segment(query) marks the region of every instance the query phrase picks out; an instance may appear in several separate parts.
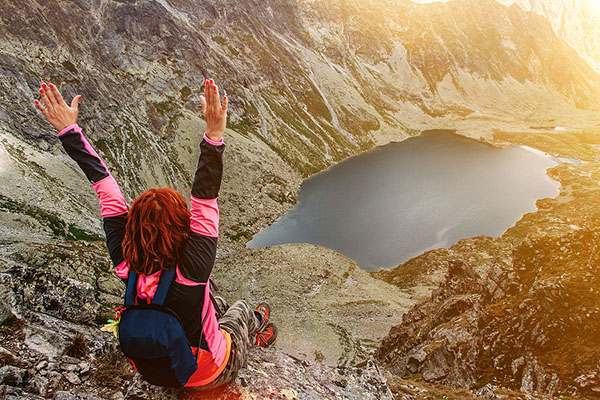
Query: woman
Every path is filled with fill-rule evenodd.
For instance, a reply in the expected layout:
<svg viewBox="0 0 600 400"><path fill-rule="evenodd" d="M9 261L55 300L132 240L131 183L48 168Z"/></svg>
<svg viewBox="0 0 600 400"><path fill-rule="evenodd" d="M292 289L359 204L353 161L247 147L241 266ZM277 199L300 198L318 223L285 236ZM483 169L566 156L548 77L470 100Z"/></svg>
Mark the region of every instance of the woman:
<svg viewBox="0 0 600 400"><path fill-rule="evenodd" d="M207 128L200 143L201 153L191 192L191 212L181 194L169 189L151 189L136 198L129 211L118 185L103 162L82 134L82 130L77 124L78 106L81 96L76 96L68 107L55 85L43 83L40 89L41 100L34 103L47 119L59 132L59 138L70 157L76 161L92 184L99 198L109 252L118 276L127 282L130 270L138 274L136 301L149 302L153 298L162 271L175 270L175 279L169 288L164 305L176 313L180 320L187 338L197 359L198 368L184 386L211 388L233 381L246 360L248 344L252 341L256 345L267 346L273 343L277 334L276 326L269 321L269 307L265 302L252 311L245 301L237 301L230 308L222 298L211 299L209 282L216 255L219 213L217 202L222 176L224 143L223 136L226 124L227 99L224 95L222 105L218 89L212 79L205 82L204 95L200 97ZM200 350L196 348L201 339Z"/></svg>

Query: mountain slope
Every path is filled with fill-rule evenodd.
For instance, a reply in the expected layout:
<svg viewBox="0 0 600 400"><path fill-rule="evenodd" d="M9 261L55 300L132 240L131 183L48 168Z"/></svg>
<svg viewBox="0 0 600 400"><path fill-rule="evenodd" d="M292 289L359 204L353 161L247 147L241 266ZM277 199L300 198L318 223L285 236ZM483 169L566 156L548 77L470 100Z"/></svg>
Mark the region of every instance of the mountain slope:
<svg viewBox="0 0 600 400"><path fill-rule="evenodd" d="M244 250L244 241L291 207L302 178L377 144L410 136L427 127L462 127L462 132L477 136L499 126L529 126L533 121L575 120L582 107L597 107L599 77L573 50L558 39L545 19L488 1L459 0L443 5L419 5L406 1L341 0L227 1L156 0L152 1L106 0L59 2L46 0L0 1L0 101L4 106L0 108L0 261L5 269L20 263L91 281L102 292L97 301L107 307L119 304L122 289L114 281L102 243L88 244L86 240L102 238L96 197L77 167L65 156L54 133L32 105L40 81L52 81L64 90L65 97L83 94L80 119L92 144L98 149L130 201L148 187L169 185L187 194L198 155L198 142L205 124L200 119L199 88L205 77L214 77L231 98L225 174L220 199L222 222L216 277L224 277L225 295L260 300L266 298L277 306L284 350L304 358L336 363L355 363L368 352L395 320L427 291L404 292L373 278L340 255L310 246L285 246L274 249ZM104 266L101 277L89 265ZM378 329L363 323L368 318Z"/></svg>
<svg viewBox="0 0 600 400"><path fill-rule="evenodd" d="M89 216L96 207L95 200L73 165L66 162L54 133L31 104L41 80L53 81L69 95L82 94L81 121L91 140L123 186L128 200L150 186L188 187L197 151L194 141L202 129L197 98L199 86L206 76L215 77L232 99L229 127L239 136L256 143L265 170L281 170L281 160L302 176L317 172L346 157L380 143L400 139L431 126L458 127L479 137L483 120L492 119L503 124L530 124L532 119L553 119L577 114L576 107L598 106L600 77L553 33L550 25L540 17L522 12L518 7L506 8L491 0L457 0L446 4L421 5L406 1L351 1L196 2L191 0L134 2L113 1L60 3L41 0L28 0L19 4L2 0L0 22L4 35L0 40L1 102L8 105L0 113L3 176L7 183L0 190L4 212L1 217L8 233L19 235L19 225L7 212L19 214L31 227L44 211L69 235L69 230L85 230L88 237L102 232ZM21 230L26 237L33 228L42 239L57 234L38 227ZM42 193L33 210L28 208L32 191ZM294 183L282 192L296 192ZM280 207L275 200L269 207Z"/></svg>
<svg viewBox="0 0 600 400"><path fill-rule="evenodd" d="M510 143L533 146L556 157L567 157L578 160L578 164L563 163L547 173L562 184L558 198L537 200L538 211L527 214L500 237L483 237L464 239L450 248L430 251L393 269L372 274L402 288L418 286L419 282L436 287L429 298L404 315L401 322L392 328L377 352L379 360L399 376L419 376L426 381L476 388L486 385L494 385L541 393L551 398L563 396L596 399L600 393L600 344L597 332L600 327L600 260L598 256L598 235L600 231L600 199L599 195L600 163L598 157L600 130L557 132L496 132L496 143Z"/></svg>
<svg viewBox="0 0 600 400"><path fill-rule="evenodd" d="M576 50L596 71L600 73L600 7L596 0L497 0L506 5L516 4L524 10L544 16L551 24L556 34Z"/></svg>

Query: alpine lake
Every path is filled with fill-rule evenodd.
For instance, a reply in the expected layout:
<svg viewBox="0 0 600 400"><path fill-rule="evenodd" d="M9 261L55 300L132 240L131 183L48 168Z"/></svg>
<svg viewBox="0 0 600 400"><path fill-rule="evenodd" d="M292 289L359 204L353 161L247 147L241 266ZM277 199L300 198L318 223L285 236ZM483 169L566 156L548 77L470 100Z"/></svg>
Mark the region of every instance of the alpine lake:
<svg viewBox="0 0 600 400"><path fill-rule="evenodd" d="M277 221L254 236L247 246L252 248L291 243L312 243L332 249L354 260L364 270L374 270L396 266L431 249L451 246L460 239L482 235L497 236L513 225L526 213L536 211L536 201L541 198L556 197L559 193L559 183L547 177L546 170L564 161L527 147L513 145L501 148L445 131L425 131L421 135L373 149L366 153L348 159L304 181L298 195L298 203Z"/></svg>

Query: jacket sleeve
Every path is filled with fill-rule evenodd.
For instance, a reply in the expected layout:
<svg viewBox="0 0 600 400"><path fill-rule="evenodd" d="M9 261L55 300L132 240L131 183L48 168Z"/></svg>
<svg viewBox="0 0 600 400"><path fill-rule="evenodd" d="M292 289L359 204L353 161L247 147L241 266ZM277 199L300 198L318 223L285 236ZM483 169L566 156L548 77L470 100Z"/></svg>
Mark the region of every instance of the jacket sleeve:
<svg viewBox="0 0 600 400"><path fill-rule="evenodd" d="M191 209L190 226L191 230L186 247L180 262L177 280L180 283L191 286L208 281L213 268L216 255L219 219L219 211L217 203L223 172L223 154L225 146L223 141L214 142L205 135L200 145L201 153L194 179L191 192Z"/></svg>
<svg viewBox="0 0 600 400"><path fill-rule="evenodd" d="M110 257L120 277L124 278L128 275L123 276L123 270L119 274L119 269L124 270L124 264L121 243L124 236L128 210L125 200L117 183L102 160L83 135L81 128L76 124L66 128L59 133L59 138L67 153L79 166L91 183L99 198Z"/></svg>

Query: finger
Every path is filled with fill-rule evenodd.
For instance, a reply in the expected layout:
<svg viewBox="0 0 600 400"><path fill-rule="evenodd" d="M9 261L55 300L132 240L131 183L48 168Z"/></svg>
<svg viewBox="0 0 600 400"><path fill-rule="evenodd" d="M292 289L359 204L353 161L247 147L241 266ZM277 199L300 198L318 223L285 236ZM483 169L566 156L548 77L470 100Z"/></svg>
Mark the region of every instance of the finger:
<svg viewBox="0 0 600 400"><path fill-rule="evenodd" d="M47 115L47 111L43 105L37 100L35 100L35 103L37 107L44 115L45 116Z"/></svg>
<svg viewBox="0 0 600 400"><path fill-rule="evenodd" d="M221 112L224 114L226 114L228 106L228 100L227 96L223 96L223 104L221 108Z"/></svg>
<svg viewBox="0 0 600 400"><path fill-rule="evenodd" d="M218 86L213 84L213 94L212 92L213 98L214 106L216 109L220 109L221 105L219 94Z"/></svg>
<svg viewBox="0 0 600 400"><path fill-rule="evenodd" d="M213 106L215 105L214 98L214 81L213 79L209 79L209 94L211 98L210 98L209 103L212 107Z"/></svg>
<svg viewBox="0 0 600 400"><path fill-rule="evenodd" d="M50 88L44 83L43 82L42 86L52 107L54 107L58 106L58 102L56 98L55 100L54 94L52 92L51 88Z"/></svg>
<svg viewBox="0 0 600 400"><path fill-rule="evenodd" d="M62 104L66 105L66 103L63 98L61 94L55 86L51 83L49 85L52 93L57 102L57 104L61 105Z"/></svg>
<svg viewBox="0 0 600 400"><path fill-rule="evenodd" d="M206 96L201 95L200 98L200 99L202 106L203 113L206 113L207 101L205 97Z"/></svg>
<svg viewBox="0 0 600 400"><path fill-rule="evenodd" d="M215 101L215 89L214 80L210 78L209 83L209 93L210 99L208 99L208 103L212 110L215 110L217 106L217 101Z"/></svg>
<svg viewBox="0 0 600 400"><path fill-rule="evenodd" d="M205 111L208 111L211 107L212 103L211 92L211 87L210 80L206 80L205 85L205 93L204 95L206 103L205 106Z"/></svg>
<svg viewBox="0 0 600 400"><path fill-rule="evenodd" d="M48 98L46 91L42 88L38 91L40 91L41 98L48 111L52 110L53 108L52 104Z"/></svg>
<svg viewBox="0 0 600 400"><path fill-rule="evenodd" d="M79 96L75 96L72 101L70 106L76 110L77 112L78 110L78 105L81 98L81 95L77 95Z"/></svg>

